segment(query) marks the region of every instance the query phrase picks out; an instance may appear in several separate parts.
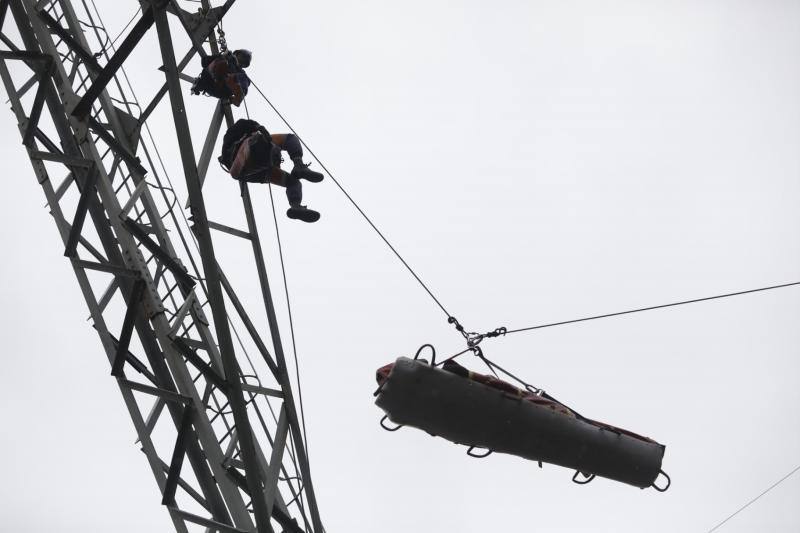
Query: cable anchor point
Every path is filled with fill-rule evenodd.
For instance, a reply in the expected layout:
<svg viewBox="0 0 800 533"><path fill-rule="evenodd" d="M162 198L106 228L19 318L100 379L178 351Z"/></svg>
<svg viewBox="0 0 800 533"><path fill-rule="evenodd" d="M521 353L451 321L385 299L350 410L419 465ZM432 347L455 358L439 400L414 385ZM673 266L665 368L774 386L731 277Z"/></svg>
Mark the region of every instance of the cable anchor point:
<svg viewBox="0 0 800 533"><path fill-rule="evenodd" d="M479 357L483 356L482 350L477 346L486 338L492 338L502 336L507 333L507 327L499 327L491 331L484 333L470 332L466 330L454 316L448 316L448 323L453 324L456 329L465 339L469 350L473 352L473 354Z"/></svg>

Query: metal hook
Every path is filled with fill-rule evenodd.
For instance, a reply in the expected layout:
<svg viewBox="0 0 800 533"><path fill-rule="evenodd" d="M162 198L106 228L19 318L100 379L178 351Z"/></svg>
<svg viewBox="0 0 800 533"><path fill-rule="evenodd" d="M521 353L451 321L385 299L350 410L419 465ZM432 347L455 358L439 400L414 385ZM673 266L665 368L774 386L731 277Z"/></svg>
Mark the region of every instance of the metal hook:
<svg viewBox="0 0 800 533"><path fill-rule="evenodd" d="M430 344L423 344L418 350L415 355L413 359L416 360L418 359L422 351L426 348L430 348L431 352L431 366L435 366L436 351L434 347Z"/></svg>
<svg viewBox="0 0 800 533"><path fill-rule="evenodd" d="M468 455L475 458L483 458L487 457L493 453L492 449L487 449L486 453L481 455L482 454L475 454L471 451L477 447L471 445L467 451L467 455Z"/></svg>
<svg viewBox="0 0 800 533"><path fill-rule="evenodd" d="M532 385L526 383L525 386L524 384L526 390L538 396L542 396L543 395L545 391L542 389L535 387Z"/></svg>
<svg viewBox="0 0 800 533"><path fill-rule="evenodd" d="M467 342L470 347L475 347L482 342L485 337L485 334L479 334L476 332L468 332L466 338L467 338Z"/></svg>
<svg viewBox="0 0 800 533"><path fill-rule="evenodd" d="M595 478L595 474L586 474L578 470L577 469L572 478L573 482L580 485L585 485L591 482ZM581 481L577 479L579 474L583 476L585 480Z"/></svg>
<svg viewBox="0 0 800 533"><path fill-rule="evenodd" d="M666 479L667 483L663 488L656 485L655 481L650 485L655 489L660 492L664 492L669 488L671 484L671 480L669 476L662 470L659 470L659 475L663 475ZM658 477L658 475L656 479L657 481Z"/></svg>
<svg viewBox="0 0 800 533"><path fill-rule="evenodd" d="M385 426L385 422L388 418L388 415L384 415L380 421L380 423L381 427L387 431L392 432L396 431L402 428L403 426L402 424L398 424L395 428L391 428L386 425Z"/></svg>

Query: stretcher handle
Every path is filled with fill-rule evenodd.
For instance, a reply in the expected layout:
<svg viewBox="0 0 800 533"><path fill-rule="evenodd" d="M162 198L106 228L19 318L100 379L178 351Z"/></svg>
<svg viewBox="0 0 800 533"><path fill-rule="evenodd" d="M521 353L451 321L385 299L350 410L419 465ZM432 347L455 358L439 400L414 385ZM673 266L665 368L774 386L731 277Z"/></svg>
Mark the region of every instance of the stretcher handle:
<svg viewBox="0 0 800 533"><path fill-rule="evenodd" d="M398 424L396 427L392 428L386 425L385 422L388 418L388 415L384 415L380 421L380 423L381 427L387 431L392 432L396 431L402 428L403 426L402 424Z"/></svg>
<svg viewBox="0 0 800 533"><path fill-rule="evenodd" d="M572 478L573 482L580 485L585 485L591 482L595 478L595 474L590 474L588 475L578 470L576 470ZM578 480L578 476L580 473L584 478L583 482Z"/></svg>
<svg viewBox="0 0 800 533"><path fill-rule="evenodd" d="M467 451L467 455L468 455L475 458L483 458L487 457L493 453L493 450L489 449L486 450L486 453L482 454L476 454L471 451L477 447L471 445Z"/></svg>
<svg viewBox="0 0 800 533"><path fill-rule="evenodd" d="M666 478L667 482L665 486L660 488L657 484L656 486L655 480L651 485L651 487L660 492L664 492L669 488L671 484L671 480L669 476L662 470L659 470L659 476L663 476L662 475ZM658 477L658 475L656 479L657 481Z"/></svg>
<svg viewBox="0 0 800 533"><path fill-rule="evenodd" d="M435 366L436 355L436 351L434 347L430 344L423 344L418 350L415 355L413 359L417 360L422 352L425 348L429 348L431 351L431 360L430 365Z"/></svg>

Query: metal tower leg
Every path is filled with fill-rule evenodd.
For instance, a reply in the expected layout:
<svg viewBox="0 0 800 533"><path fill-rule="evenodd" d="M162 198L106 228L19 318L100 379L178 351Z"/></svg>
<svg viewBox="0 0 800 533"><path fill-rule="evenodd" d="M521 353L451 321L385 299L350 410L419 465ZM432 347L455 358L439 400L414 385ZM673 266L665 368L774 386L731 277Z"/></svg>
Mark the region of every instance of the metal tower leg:
<svg viewBox="0 0 800 533"><path fill-rule="evenodd" d="M277 361L273 359L219 267L200 189L221 123L221 111L231 120L227 106L216 113L198 167L195 163L179 82L187 77L181 71L196 53L203 53L202 44L235 0L210 10L207 1L198 15L181 10L175 2L145 1L142 15L114 54L109 56L97 22L89 26L104 49L95 57L84 31L88 11L79 18L69 0L0 0L0 39L9 49L0 53L0 76L9 96L35 174L42 187L121 394L176 530L182 533L200 525L211 531L272 531L271 519L293 533L300 532L277 488L281 471L309 533L323 532L284 359L248 193L244 195L250 233L227 229L252 240ZM193 269L187 271L171 241L163 217L174 214L172 205L163 215L144 178L147 170L136 155L140 148L151 159L141 131L144 121L155 112L165 93L169 96L194 218L203 272L198 272L193 252L185 250ZM118 77L126 59L153 26L159 40L167 83L137 116ZM277 383L277 389L246 383L236 358L223 297L223 288ZM194 46L176 63L167 13L177 17ZM272 396L284 400L274 431L268 428L256 401ZM175 437L168 447L152 433L167 411ZM288 438L294 441L300 466L291 477L283 461ZM249 411L257 417L271 448L268 460L250 425ZM21 48L1 30L9 7L23 44ZM18 87L8 64L31 67L35 75ZM49 179L55 163L69 170L66 178L55 188ZM210 519L179 507L188 497L210 514ZM71 224L65 215L76 191L79 197ZM181 475L184 457L188 458L195 481ZM25 92L37 88L30 111L24 109ZM97 272L111 277L102 293L98 292ZM145 397L154 401L148 415L143 417L141 406ZM150 383L135 382L125 372L135 372ZM211 307L212 321L203 314L205 304ZM303 496L311 513L311 525L306 518Z"/></svg>

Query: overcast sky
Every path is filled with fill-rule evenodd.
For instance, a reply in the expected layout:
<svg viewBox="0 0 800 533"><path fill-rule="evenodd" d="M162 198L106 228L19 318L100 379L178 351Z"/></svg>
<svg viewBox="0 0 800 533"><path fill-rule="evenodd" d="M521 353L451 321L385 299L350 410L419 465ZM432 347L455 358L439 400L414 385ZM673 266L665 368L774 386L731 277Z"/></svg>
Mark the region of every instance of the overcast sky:
<svg viewBox="0 0 800 533"><path fill-rule="evenodd" d="M322 1L262 2L239 0L224 23L229 45L254 50L251 75L453 314L470 329L514 328L800 280L800 2L787 0L617 1ZM389 434L377 425L383 413L373 405L374 369L431 341L443 355L462 350L462 342L435 305L329 180L305 186L307 204L323 213L319 224L307 225L285 219L286 199L276 191L298 342L313 475L324 523L328 532L561 531L636 532L706 531L800 464L800 291L797 287L486 340L485 354L588 416L644 434L666 445L664 465L674 485L664 494L599 479L584 487L571 484L569 470L506 456L470 459L463 448L410 428ZM0 453L4 465L0 496L0 532L169 531L173 530L121 399L55 228L20 141L13 115L6 110L1 121L5 192L0 197L0 265L4 377L0 391ZM796 474L718 530L727 532L800 531L800 477ZM244 228L236 183L213 167L205 189L210 219ZM129 63L138 97L147 102L163 80L153 34ZM258 293L256 273L231 237L214 235L221 262L242 294ZM162 105L150 124L176 186L185 191L168 105ZM252 189L274 286L281 286L267 188ZM111 35L117 34L136 10L135 2L97 1ZM187 95L196 152L206 132L213 101ZM254 92L247 100L251 115L275 133L286 129Z"/></svg>

